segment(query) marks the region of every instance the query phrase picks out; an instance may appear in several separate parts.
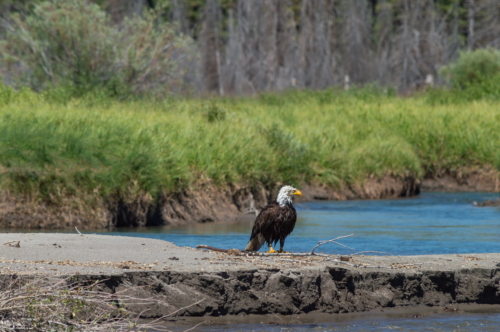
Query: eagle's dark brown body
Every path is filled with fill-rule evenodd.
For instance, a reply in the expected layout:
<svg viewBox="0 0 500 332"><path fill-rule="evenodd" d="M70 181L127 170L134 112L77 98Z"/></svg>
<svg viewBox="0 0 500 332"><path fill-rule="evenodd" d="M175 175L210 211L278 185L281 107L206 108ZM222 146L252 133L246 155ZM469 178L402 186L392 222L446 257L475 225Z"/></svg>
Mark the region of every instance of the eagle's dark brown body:
<svg viewBox="0 0 500 332"><path fill-rule="evenodd" d="M291 203L286 203L282 208L276 200L262 209L256 219L251 235L250 240L245 249L249 251L258 251L265 242L271 247L274 244L279 241L282 249L284 245L285 239L294 229L297 217L296 211Z"/></svg>

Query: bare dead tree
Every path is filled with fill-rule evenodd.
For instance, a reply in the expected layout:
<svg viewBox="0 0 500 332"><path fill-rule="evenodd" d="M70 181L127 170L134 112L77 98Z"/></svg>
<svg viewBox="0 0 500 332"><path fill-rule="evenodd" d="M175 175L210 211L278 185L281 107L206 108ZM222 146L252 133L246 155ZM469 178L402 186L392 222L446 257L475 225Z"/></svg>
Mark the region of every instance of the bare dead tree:
<svg viewBox="0 0 500 332"><path fill-rule="evenodd" d="M403 0L401 7L401 25L395 37L394 43L397 47L392 55L393 70L396 75L395 79L399 82L399 90L404 93L417 89L425 84L427 75L436 76L440 66L449 62L456 54L457 41L452 39L449 26L449 21L447 17L451 16L453 12L453 5L446 13L441 13L431 0L425 0L415 1Z"/></svg>
<svg viewBox="0 0 500 332"><path fill-rule="evenodd" d="M375 9L377 14L373 33L375 42L374 49L375 47L374 69L377 80L381 85L385 86L394 82L394 76L393 74L391 56L394 51L393 35L394 25L394 9L392 4L387 0L381 0Z"/></svg>
<svg viewBox="0 0 500 332"><path fill-rule="evenodd" d="M177 28L179 32L189 36L193 37L193 32L189 28L187 17L186 2L181 0L171 0L170 5L171 5L171 9L169 13L169 19L176 23Z"/></svg>
<svg viewBox="0 0 500 332"><path fill-rule="evenodd" d="M467 45L468 50L472 50L474 46L474 29L475 21L474 23L475 17L475 0L468 0L468 18L467 16L468 22L468 26Z"/></svg>
<svg viewBox="0 0 500 332"><path fill-rule="evenodd" d="M237 71L239 75L236 76L235 87L240 93L254 93L258 91L254 84L257 70L259 65L258 60L258 33L256 30L258 19L258 15L260 7L260 2L254 4L248 1L238 1L237 8L237 24L236 37L232 38L235 43L234 48L235 54L231 54L236 62Z"/></svg>
<svg viewBox="0 0 500 332"><path fill-rule="evenodd" d="M334 85L335 81L335 63L332 51L334 47L335 38L333 32L334 1L330 0L312 0L302 2L301 15L301 20L299 36L299 65L302 73L301 78L301 82L304 87L311 88L323 88Z"/></svg>
<svg viewBox="0 0 500 332"><path fill-rule="evenodd" d="M384 86L393 86L405 94L419 88L429 75L439 79L438 68L455 59L460 49L472 49L480 47L500 48L500 2L496 0L454 0L446 1L424 0L261 0L257 1L239 0L224 1L214 0L192 1L170 0L165 7L160 6L163 2L148 0L104 0L99 2L117 24L122 24L125 17L144 14L144 9L155 7L159 11L165 8L166 12L159 16L156 28L160 27L164 19L176 22L177 32L193 38L192 53L197 56L182 62L184 87L190 85L192 92L243 94L298 88L324 89L328 87L345 85L345 78L349 77L349 84L363 84L377 82ZM18 2L0 2L0 15L4 18L12 13L29 12ZM3 72L4 80L10 78Z"/></svg>
<svg viewBox="0 0 500 332"><path fill-rule="evenodd" d="M292 0L277 0L277 12L276 39L277 43L276 48L276 59L277 71L275 87L278 90L284 90L284 89L297 86L297 80L299 71L298 64L298 51L296 23L292 9Z"/></svg>
<svg viewBox="0 0 500 332"><path fill-rule="evenodd" d="M207 0L205 5L203 27L200 37L200 41L202 53L203 71L204 76L205 90L209 92L217 91L219 95L223 95L223 91L222 84L220 80L221 75L220 64L220 51L218 25L218 16L219 7L218 0Z"/></svg>
<svg viewBox="0 0 500 332"><path fill-rule="evenodd" d="M342 57L342 62L345 72L353 83L360 84L371 82L375 80L374 72L372 69L374 62L372 59L374 58L372 43L372 11L370 7L370 3L366 0L344 1L340 3L340 9L343 14L339 17L342 28L340 33L342 38L342 48L343 52Z"/></svg>
<svg viewBox="0 0 500 332"><path fill-rule="evenodd" d="M460 25L459 20L459 5L458 1L454 1L453 4L452 11L453 9L453 17L451 33L451 43L448 56L449 59L454 59L458 53L460 47L460 43L459 26Z"/></svg>
<svg viewBox="0 0 500 332"><path fill-rule="evenodd" d="M475 4L474 36L474 47L491 47L497 49L500 47L500 2L493 0L484 0Z"/></svg>

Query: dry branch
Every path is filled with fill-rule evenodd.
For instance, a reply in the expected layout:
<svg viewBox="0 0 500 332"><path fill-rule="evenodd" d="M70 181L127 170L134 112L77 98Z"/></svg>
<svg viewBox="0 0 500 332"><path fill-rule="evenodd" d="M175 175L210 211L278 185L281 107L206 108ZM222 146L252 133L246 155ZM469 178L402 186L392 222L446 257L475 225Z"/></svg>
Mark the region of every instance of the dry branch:
<svg viewBox="0 0 500 332"><path fill-rule="evenodd" d="M7 245L11 247L18 247L19 249L20 245L20 241L18 240L14 240L16 241L11 241L3 244L6 245Z"/></svg>
<svg viewBox="0 0 500 332"><path fill-rule="evenodd" d="M316 249L321 246L328 243L334 243L343 247L347 248L351 250L356 250L336 241L341 239L351 237L355 235L355 234L348 235L337 237L333 239L327 240L318 241L318 245L312 248L312 250L308 253L266 253L251 251L241 251L237 249L226 249L218 248L206 245L197 245L196 248L199 249L204 249L213 251L226 253L238 256L255 257L253 256L260 257L289 256L322 256L329 257L329 255L315 253ZM350 255L357 255L367 253L378 253L382 254L391 255L390 253L378 251L359 251Z"/></svg>
<svg viewBox="0 0 500 332"><path fill-rule="evenodd" d="M274 260L299 263L300 262L305 262L291 259L278 258L281 257L301 257L310 257L315 256L324 257L325 259L316 262L330 261L336 263L343 264L358 268L388 268L386 269L398 268L393 266L373 265L358 264L349 262L350 257L362 254L371 253L383 254L392 256L391 253L379 251L362 251L353 253L343 257L332 258L333 255L318 253L314 252L319 247L328 243L333 243L352 250L356 250L336 241L353 236L356 234L349 234L351 235L340 236L333 239L318 241L318 243L309 253L266 253L250 251L241 251L237 249L223 249L205 245L199 245L195 247L198 249L205 249L213 251L225 253L238 256L253 257L260 257L266 260ZM413 265L411 264L405 264L400 267ZM271 258L275 256L275 260ZM341 259L346 258L348 259Z"/></svg>
<svg viewBox="0 0 500 332"><path fill-rule="evenodd" d="M356 249L351 248L340 243L336 242L337 240L354 236L356 234L349 234L351 235L341 236L330 240L318 241L318 245L317 245L313 248L309 254L312 255L316 254L313 252L319 247L327 243L334 243L349 249L354 250Z"/></svg>
<svg viewBox="0 0 500 332"><path fill-rule="evenodd" d="M134 305L146 305L159 302L151 298L140 299L124 293L138 287L132 287L124 291L112 294L101 290L104 280L90 282L86 281L72 281L74 277L55 281L45 278L12 277L0 293L0 330L26 331L65 331L84 332L145 330L150 331L170 331L161 324L163 319L189 307L199 304L204 299L155 320L145 323L139 321L140 317L147 309L139 313L130 311L127 306Z"/></svg>

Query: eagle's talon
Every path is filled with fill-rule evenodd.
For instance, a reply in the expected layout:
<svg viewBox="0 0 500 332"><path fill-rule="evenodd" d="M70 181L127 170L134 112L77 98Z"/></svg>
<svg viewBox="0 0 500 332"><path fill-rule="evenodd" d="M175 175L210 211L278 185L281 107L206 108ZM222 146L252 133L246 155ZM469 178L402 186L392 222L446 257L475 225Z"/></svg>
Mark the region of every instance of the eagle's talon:
<svg viewBox="0 0 500 332"><path fill-rule="evenodd" d="M278 251L274 250L271 246L269 250L270 251L265 252L268 253L278 253Z"/></svg>

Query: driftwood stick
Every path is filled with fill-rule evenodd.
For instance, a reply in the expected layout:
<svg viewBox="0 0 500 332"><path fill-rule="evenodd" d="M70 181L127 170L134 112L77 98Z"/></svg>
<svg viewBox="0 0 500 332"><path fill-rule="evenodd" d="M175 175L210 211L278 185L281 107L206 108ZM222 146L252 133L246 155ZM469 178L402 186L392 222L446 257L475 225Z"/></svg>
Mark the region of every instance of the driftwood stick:
<svg viewBox="0 0 500 332"><path fill-rule="evenodd" d="M199 249L205 249L213 251L222 252L227 252L231 249L226 249L216 248L211 246L205 245L197 245L196 248Z"/></svg>

